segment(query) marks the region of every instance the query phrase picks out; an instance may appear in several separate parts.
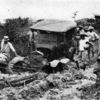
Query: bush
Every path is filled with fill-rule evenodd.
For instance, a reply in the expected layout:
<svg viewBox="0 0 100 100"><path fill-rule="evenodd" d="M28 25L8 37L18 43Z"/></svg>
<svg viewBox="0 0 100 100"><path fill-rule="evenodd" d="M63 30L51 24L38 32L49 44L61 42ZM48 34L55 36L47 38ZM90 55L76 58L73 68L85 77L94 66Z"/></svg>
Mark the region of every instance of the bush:
<svg viewBox="0 0 100 100"><path fill-rule="evenodd" d="M8 35L10 39L10 43L11 41L13 43L15 47L17 52L19 52L17 53L21 55L25 54L26 56L27 50L28 49L26 49L28 45L27 44L28 39L24 36L24 37L21 35L26 35L27 31L28 33L29 28L32 24L32 21L30 22L29 18L23 18L19 17L19 18L10 19L6 19L6 21L4 25L2 26L5 34L3 35Z"/></svg>
<svg viewBox="0 0 100 100"><path fill-rule="evenodd" d="M30 18L22 18L18 17L20 18L11 19L7 19L5 25L4 23L4 28L7 36L8 35L9 36L11 41L14 42L14 40L19 38L19 37L23 31L23 28L28 28L30 26L29 19ZM22 32L21 30L22 28Z"/></svg>

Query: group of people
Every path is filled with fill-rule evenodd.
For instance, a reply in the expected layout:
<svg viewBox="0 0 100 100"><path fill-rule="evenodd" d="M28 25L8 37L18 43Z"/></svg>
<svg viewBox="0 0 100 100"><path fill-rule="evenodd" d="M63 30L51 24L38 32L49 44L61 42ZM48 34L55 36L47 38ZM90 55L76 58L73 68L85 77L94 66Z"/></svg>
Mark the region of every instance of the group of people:
<svg viewBox="0 0 100 100"><path fill-rule="evenodd" d="M86 27L79 26L77 30L77 32L80 37L78 40L78 50L77 50L79 53L80 58L82 59L84 54L84 52L88 51L87 52L89 60L90 58L90 56L91 52L93 57L95 52L95 48L97 46L98 47L98 45L99 35L95 32L94 27L90 26ZM96 50L97 48L97 52L98 54L98 49L97 47Z"/></svg>

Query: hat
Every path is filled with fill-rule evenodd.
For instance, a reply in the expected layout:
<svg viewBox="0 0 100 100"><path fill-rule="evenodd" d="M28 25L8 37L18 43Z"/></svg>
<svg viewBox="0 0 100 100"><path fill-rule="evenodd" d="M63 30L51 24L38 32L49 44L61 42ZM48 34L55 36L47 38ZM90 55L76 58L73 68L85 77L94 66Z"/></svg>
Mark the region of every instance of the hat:
<svg viewBox="0 0 100 100"><path fill-rule="evenodd" d="M88 30L88 27L86 26L85 25L84 30Z"/></svg>
<svg viewBox="0 0 100 100"><path fill-rule="evenodd" d="M9 40L9 37L8 36L4 36L5 41L6 40Z"/></svg>
<svg viewBox="0 0 100 100"><path fill-rule="evenodd" d="M80 37L80 38L84 38L89 36L85 34L81 34Z"/></svg>
<svg viewBox="0 0 100 100"><path fill-rule="evenodd" d="M81 25L77 26L82 29L84 27Z"/></svg>
<svg viewBox="0 0 100 100"><path fill-rule="evenodd" d="M94 27L90 26L89 25L88 30L94 30Z"/></svg>

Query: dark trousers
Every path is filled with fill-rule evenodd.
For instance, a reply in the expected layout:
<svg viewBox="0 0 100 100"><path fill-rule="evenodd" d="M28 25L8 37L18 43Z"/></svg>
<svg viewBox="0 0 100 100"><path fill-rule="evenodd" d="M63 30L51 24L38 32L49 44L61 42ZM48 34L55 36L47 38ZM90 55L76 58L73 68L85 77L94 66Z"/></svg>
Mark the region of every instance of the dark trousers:
<svg viewBox="0 0 100 100"><path fill-rule="evenodd" d="M34 41L29 41L28 46L28 50L29 54L33 51L37 50L36 49L36 45Z"/></svg>

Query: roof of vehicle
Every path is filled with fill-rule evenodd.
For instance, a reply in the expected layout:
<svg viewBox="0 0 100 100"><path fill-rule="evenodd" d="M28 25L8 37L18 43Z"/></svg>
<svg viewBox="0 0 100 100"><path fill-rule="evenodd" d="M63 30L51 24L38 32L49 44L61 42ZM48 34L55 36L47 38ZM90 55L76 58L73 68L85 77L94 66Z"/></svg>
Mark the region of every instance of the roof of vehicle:
<svg viewBox="0 0 100 100"><path fill-rule="evenodd" d="M69 21L55 20L43 20L39 22L31 27L29 28L36 30L40 30L54 32L65 32L75 27L76 27L76 23L73 21Z"/></svg>

